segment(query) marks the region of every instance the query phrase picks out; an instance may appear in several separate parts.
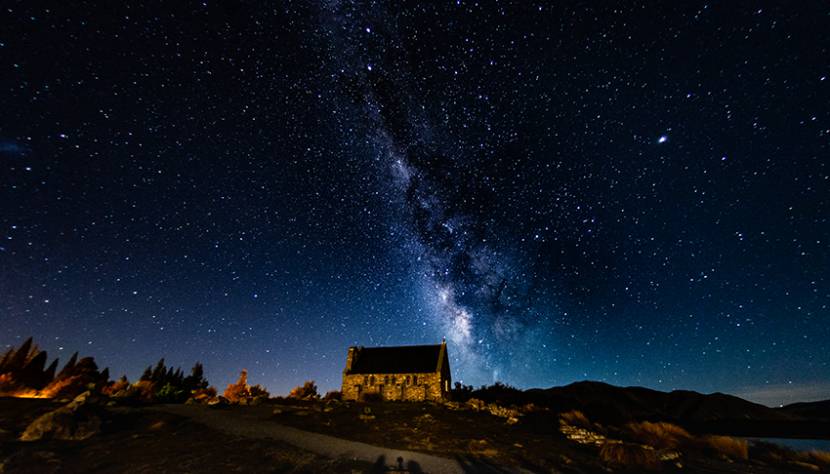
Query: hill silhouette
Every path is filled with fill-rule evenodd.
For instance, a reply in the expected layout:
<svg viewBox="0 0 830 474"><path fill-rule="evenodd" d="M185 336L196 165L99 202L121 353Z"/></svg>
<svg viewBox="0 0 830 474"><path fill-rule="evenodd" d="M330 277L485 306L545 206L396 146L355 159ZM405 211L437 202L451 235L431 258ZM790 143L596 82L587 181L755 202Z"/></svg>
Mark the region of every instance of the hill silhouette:
<svg viewBox="0 0 830 474"><path fill-rule="evenodd" d="M559 387L522 390L500 384L464 392L465 398L477 398L489 403L521 406L532 404L561 413L578 410L597 422L610 425L620 425L634 421L662 421L680 425L692 431L752 436L811 437L830 438L830 422L827 418L827 402L797 404L781 409L775 409L723 393L704 394L687 390L665 392L637 386L621 387L594 381L582 381Z"/></svg>

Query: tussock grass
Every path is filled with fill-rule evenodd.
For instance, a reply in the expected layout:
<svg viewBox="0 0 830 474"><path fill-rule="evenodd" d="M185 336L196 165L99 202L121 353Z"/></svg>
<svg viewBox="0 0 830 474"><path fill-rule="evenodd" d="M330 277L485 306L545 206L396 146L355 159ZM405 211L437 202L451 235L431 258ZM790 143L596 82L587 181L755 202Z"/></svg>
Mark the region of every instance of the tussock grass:
<svg viewBox="0 0 830 474"><path fill-rule="evenodd" d="M603 462L611 466L637 472L646 471L655 471L661 469L661 463L655 450L648 447L636 444L617 442L607 442L602 445L600 449L600 457Z"/></svg>
<svg viewBox="0 0 830 474"><path fill-rule="evenodd" d="M830 452L818 450L802 451L797 451L785 446L766 442L756 441L750 445L750 457L754 460L758 460L787 469L797 468L801 470L812 471L828 470L830 467Z"/></svg>
<svg viewBox="0 0 830 474"><path fill-rule="evenodd" d="M656 449L677 449L684 445L688 445L692 440L692 436L684 429L674 424L663 422L635 422L627 424L624 431L631 441L650 446Z"/></svg>
<svg viewBox="0 0 830 474"><path fill-rule="evenodd" d="M703 438L706 447L721 455L725 456L732 459L748 460L749 452L749 443L744 439L727 436L710 435Z"/></svg>
<svg viewBox="0 0 830 474"><path fill-rule="evenodd" d="M830 452L817 450L813 450L809 451L803 452L801 454L808 462L826 467L830 467Z"/></svg>
<svg viewBox="0 0 830 474"><path fill-rule="evenodd" d="M573 410L568 412L560 414L560 420L572 426L588 429L592 429L593 425L588 419L581 411L577 410Z"/></svg>

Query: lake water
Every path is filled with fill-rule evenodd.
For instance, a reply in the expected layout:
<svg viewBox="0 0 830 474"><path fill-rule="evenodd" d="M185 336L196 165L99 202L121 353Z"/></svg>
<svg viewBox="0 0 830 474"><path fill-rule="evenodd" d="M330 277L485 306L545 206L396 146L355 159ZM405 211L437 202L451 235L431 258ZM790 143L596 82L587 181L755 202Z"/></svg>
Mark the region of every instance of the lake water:
<svg viewBox="0 0 830 474"><path fill-rule="evenodd" d="M815 450L830 451L830 440L822 439L801 439L779 438L748 438L746 439L761 441L788 447L797 450L805 451L810 450Z"/></svg>

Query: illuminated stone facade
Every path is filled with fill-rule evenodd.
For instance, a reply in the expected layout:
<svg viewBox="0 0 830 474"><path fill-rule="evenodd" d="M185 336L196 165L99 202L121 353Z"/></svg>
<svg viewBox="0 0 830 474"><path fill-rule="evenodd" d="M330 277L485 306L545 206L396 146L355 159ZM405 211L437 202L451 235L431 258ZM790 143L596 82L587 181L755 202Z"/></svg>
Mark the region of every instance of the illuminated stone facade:
<svg viewBox="0 0 830 474"><path fill-rule="evenodd" d="M449 399L451 377L446 342L439 345L383 347L368 348L360 347L349 347L341 390L345 400L362 400L370 393L383 400L394 401L437 401Z"/></svg>

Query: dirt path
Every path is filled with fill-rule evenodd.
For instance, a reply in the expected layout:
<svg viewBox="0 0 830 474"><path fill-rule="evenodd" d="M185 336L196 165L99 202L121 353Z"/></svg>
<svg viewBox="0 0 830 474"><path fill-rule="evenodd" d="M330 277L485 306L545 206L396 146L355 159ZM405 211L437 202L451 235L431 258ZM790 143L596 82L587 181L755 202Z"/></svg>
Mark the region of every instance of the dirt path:
<svg viewBox="0 0 830 474"><path fill-rule="evenodd" d="M258 410L229 410L215 409L194 405L165 405L152 408L154 409L186 417L214 429L240 436L262 439L270 438L283 441L305 450L333 459L340 458L360 460L382 465L397 466L399 457L403 459L402 464L410 472L436 474L448 473L481 472L482 466L462 465L458 461L416 452L386 448L305 431L275 423L262 418L262 413ZM505 471L484 468L484 472L507 472Z"/></svg>

